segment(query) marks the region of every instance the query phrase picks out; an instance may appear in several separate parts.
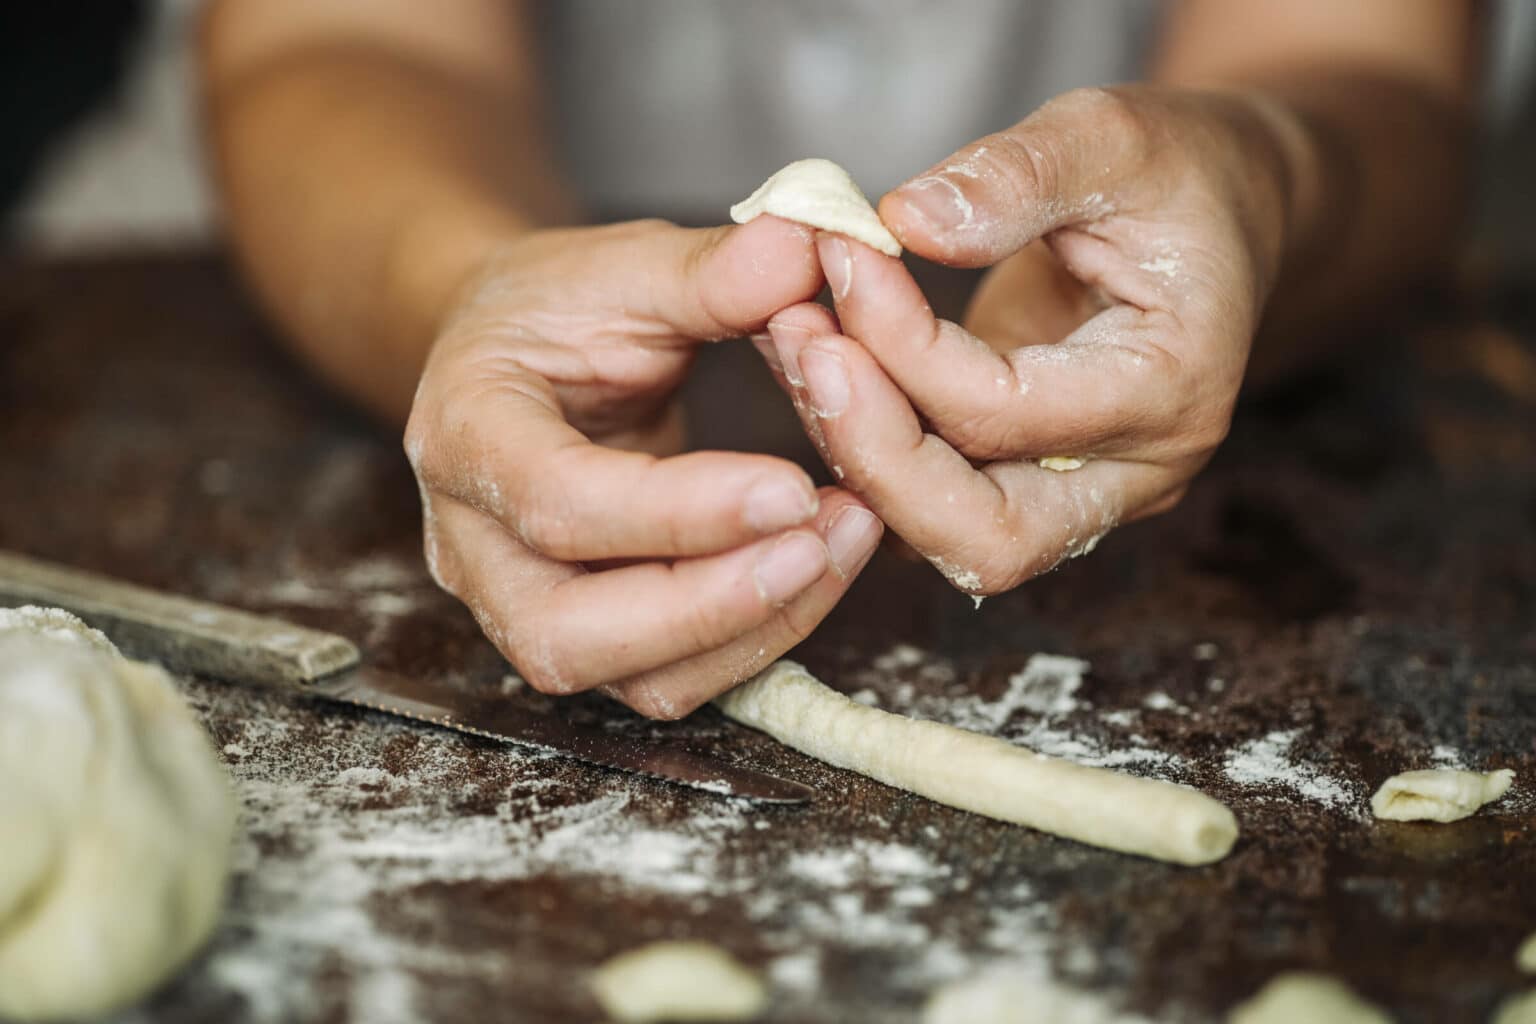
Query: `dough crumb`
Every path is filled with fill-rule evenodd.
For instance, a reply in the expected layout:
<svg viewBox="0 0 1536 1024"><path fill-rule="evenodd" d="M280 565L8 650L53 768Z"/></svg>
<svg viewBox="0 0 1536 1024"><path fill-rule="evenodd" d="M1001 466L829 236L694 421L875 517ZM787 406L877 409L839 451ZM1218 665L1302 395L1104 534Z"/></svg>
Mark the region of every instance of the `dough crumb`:
<svg viewBox="0 0 1536 1024"><path fill-rule="evenodd" d="M757 1018L765 1009L768 993L758 975L739 964L729 954L710 943L695 941L661 941L637 948L609 960L594 973L590 985L599 1004L611 1019L629 1024L649 1022L746 1021Z"/></svg>
<svg viewBox="0 0 1536 1024"><path fill-rule="evenodd" d="M1271 979L1256 995L1233 1009L1227 1019L1227 1024L1385 1024L1392 1024L1390 1017L1355 994L1348 986L1329 976L1311 972L1288 972Z"/></svg>
<svg viewBox="0 0 1536 1024"><path fill-rule="evenodd" d="M1055 472L1071 472L1082 468L1086 463L1086 459L1078 456L1050 456L1039 459L1038 463L1040 467Z"/></svg>
<svg viewBox="0 0 1536 1024"><path fill-rule="evenodd" d="M875 210L846 170L829 159L811 158L791 163L771 176L751 196L729 209L733 222L744 224L765 213L820 229L845 235L890 256L900 256L903 248L882 222Z"/></svg>
<svg viewBox="0 0 1536 1024"><path fill-rule="evenodd" d="M1400 821L1433 821L1448 823L1466 818L1485 805L1501 798L1512 784L1514 773L1508 769L1485 773L1442 768L1404 772L1387 779L1373 796L1371 803L1373 814L1380 819Z"/></svg>

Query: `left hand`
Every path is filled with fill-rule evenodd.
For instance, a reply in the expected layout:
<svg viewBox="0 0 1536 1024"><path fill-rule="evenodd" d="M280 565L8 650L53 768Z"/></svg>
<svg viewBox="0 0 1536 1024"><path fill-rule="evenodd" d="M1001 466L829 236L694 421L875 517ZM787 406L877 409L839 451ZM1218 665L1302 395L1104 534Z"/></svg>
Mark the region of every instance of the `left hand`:
<svg viewBox="0 0 1536 1024"><path fill-rule="evenodd" d="M880 216L908 249L929 259L958 266L990 266L962 326L937 319L902 262L840 236L822 233L817 246L838 314L808 302L783 311L769 322L772 345L759 344L839 479L960 589L974 595L997 594L1088 550L1113 526L1172 508L1226 434L1259 318L1279 269L1287 203L1284 143L1278 113L1242 96L1132 88L1069 92L1008 131L980 140L882 199ZM1079 456L1082 468L1059 473L1038 464L1049 456Z"/></svg>

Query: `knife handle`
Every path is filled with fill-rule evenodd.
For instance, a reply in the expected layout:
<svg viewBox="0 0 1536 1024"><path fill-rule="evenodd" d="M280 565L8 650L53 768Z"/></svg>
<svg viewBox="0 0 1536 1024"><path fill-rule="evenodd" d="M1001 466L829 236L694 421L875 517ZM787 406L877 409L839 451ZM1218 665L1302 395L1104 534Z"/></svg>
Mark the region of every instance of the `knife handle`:
<svg viewBox="0 0 1536 1024"><path fill-rule="evenodd" d="M38 605L60 607L105 633L124 652L136 658L159 661L173 671L259 685L297 687L356 665L361 660L358 648L344 637L222 606L161 592L0 550L0 606Z"/></svg>

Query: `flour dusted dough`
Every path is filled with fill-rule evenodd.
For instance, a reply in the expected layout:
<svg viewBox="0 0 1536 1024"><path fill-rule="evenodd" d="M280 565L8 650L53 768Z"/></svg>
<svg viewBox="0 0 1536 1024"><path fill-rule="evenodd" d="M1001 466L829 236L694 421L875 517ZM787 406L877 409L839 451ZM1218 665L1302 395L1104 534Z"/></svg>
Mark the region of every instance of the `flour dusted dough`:
<svg viewBox="0 0 1536 1024"><path fill-rule="evenodd" d="M218 917L228 869L234 807L227 777L204 733L162 670L122 658L104 637L58 609L0 609L0 1017L39 1020L96 1016L131 1003L151 991L204 942Z"/></svg>
<svg viewBox="0 0 1536 1024"><path fill-rule="evenodd" d="M1428 769L1402 773L1387 779L1372 797L1372 811L1377 818L1400 821L1426 820L1447 823L1468 817L1486 804L1498 800L1509 789L1514 777L1513 771L1506 769L1488 773L1482 773L1453 769Z"/></svg>
<svg viewBox="0 0 1536 1024"><path fill-rule="evenodd" d="M841 166L829 160L813 158L791 163L774 174L749 197L731 208L730 217L737 223L745 223L765 213L850 237L890 256L899 256L903 248L881 221L878 215L851 177Z"/></svg>
<svg viewBox="0 0 1536 1024"><path fill-rule="evenodd" d="M1389 1016L1360 998L1342 982L1325 975L1307 972L1291 972L1275 976L1255 997L1233 1009L1228 1018L1228 1024L1360 1024L1393 1024Z"/></svg>
<svg viewBox="0 0 1536 1024"><path fill-rule="evenodd" d="M630 1024L650 1022L747 1021L760 1015L766 1004L766 991L760 979L719 948L705 942L657 942L617 956L600 967L590 980L593 992L605 1013L614 1020Z"/></svg>
<svg viewBox="0 0 1536 1024"><path fill-rule="evenodd" d="M726 715L819 759L941 803L1110 849L1194 866L1219 860L1229 852L1239 832L1234 816L1224 805L1194 789L1055 759L992 737L933 722L915 720L862 705L823 685L796 662L782 661L714 701Z"/></svg>

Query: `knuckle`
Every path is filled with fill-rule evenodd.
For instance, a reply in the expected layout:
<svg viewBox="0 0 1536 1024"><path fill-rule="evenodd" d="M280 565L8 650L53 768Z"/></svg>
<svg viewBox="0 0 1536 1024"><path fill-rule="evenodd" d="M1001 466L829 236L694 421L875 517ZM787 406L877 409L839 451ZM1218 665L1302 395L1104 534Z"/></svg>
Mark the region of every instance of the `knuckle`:
<svg viewBox="0 0 1536 1024"><path fill-rule="evenodd" d="M984 152L973 159L985 176L991 170L995 177L1010 184L1014 192L1013 200L1020 205L1038 201L1043 197L1055 195L1059 184L1058 162L1050 151L1047 139L1035 133L1015 131L1001 133L988 140Z"/></svg>
<svg viewBox="0 0 1536 1024"><path fill-rule="evenodd" d="M508 511L508 527L527 545L548 556L562 560L571 558L579 539L575 518L575 500L560 474L535 471L531 477L539 482L517 496Z"/></svg>
<svg viewBox="0 0 1536 1024"><path fill-rule="evenodd" d="M1144 135L1147 125L1145 114L1135 92L1122 87L1093 86L1074 89L1055 101L1058 111L1089 121L1096 131L1123 139L1137 139Z"/></svg>
<svg viewBox="0 0 1536 1024"><path fill-rule="evenodd" d="M532 615L512 637L509 650L506 643L497 644L518 668L527 683L538 692L553 696L568 695L577 689L564 657L554 644L551 631L540 615Z"/></svg>
<svg viewBox="0 0 1536 1024"><path fill-rule="evenodd" d="M675 721L684 718L702 705L703 700L699 698L675 698L667 696L654 684L645 684L635 689L629 696L626 702L636 712L647 718L660 721Z"/></svg>

